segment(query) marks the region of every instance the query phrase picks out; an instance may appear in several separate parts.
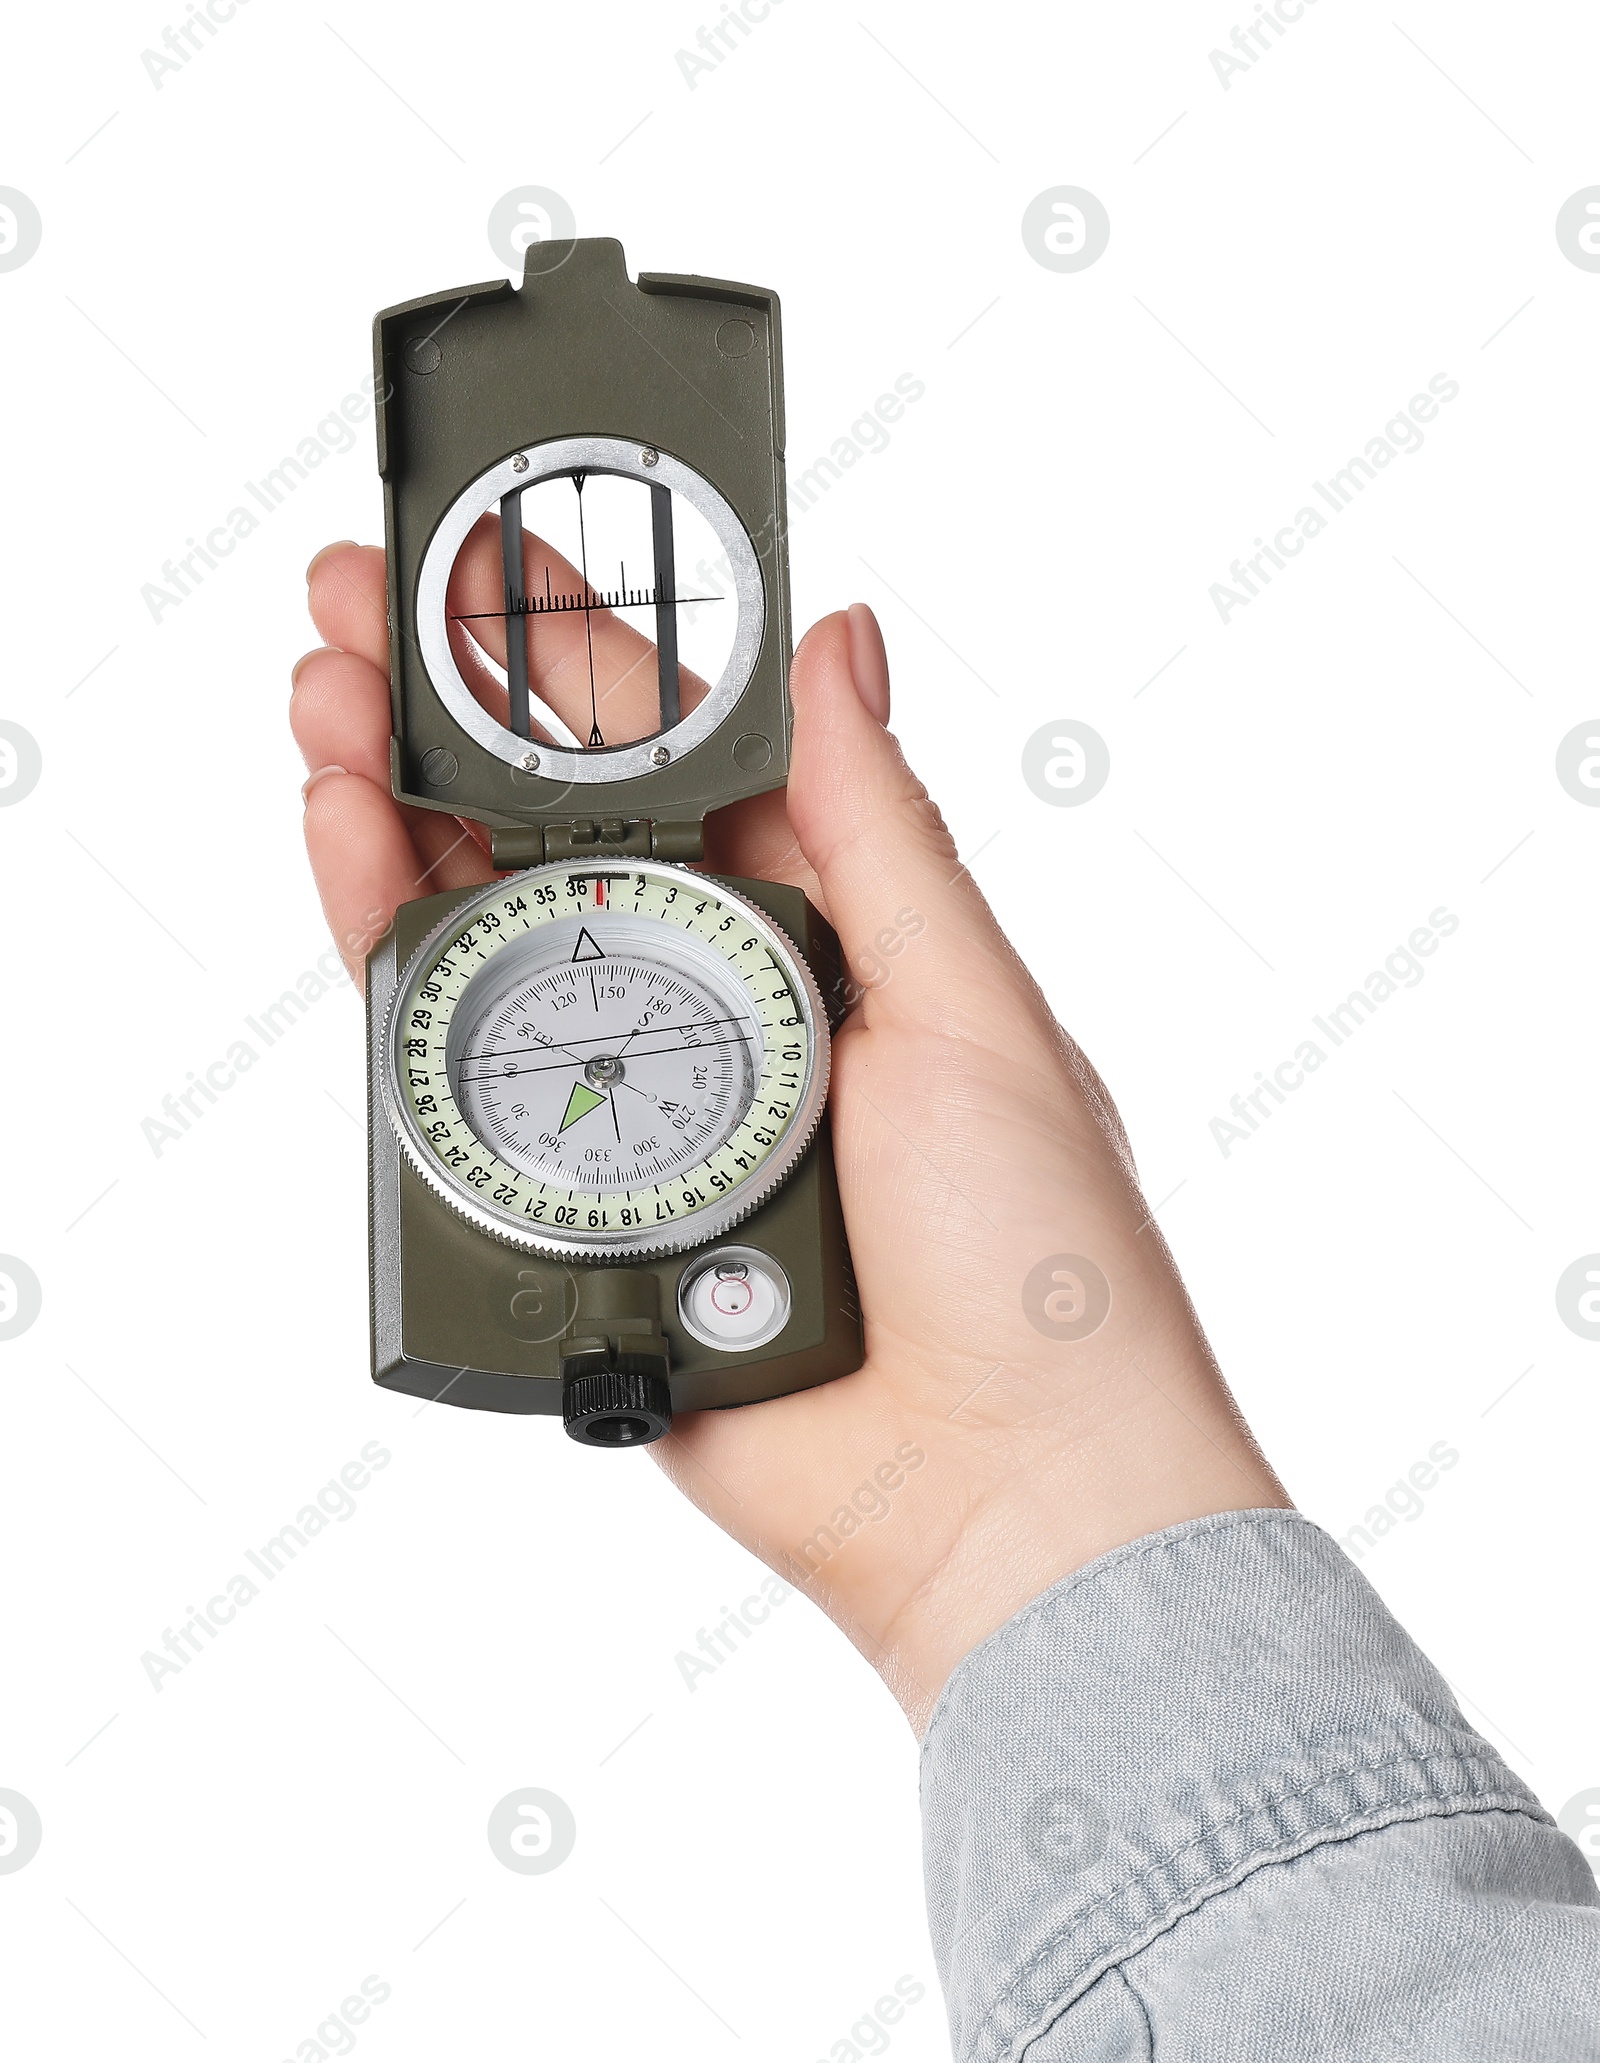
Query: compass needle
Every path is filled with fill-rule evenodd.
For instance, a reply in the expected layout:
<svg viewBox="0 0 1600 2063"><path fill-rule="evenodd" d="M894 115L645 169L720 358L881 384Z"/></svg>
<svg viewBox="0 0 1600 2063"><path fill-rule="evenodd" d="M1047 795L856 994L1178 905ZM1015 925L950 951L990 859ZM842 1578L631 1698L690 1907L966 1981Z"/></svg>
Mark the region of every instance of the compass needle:
<svg viewBox="0 0 1600 2063"><path fill-rule="evenodd" d="M563 1133L580 1119L609 1100L580 1083L573 1085L559 1128Z"/></svg>

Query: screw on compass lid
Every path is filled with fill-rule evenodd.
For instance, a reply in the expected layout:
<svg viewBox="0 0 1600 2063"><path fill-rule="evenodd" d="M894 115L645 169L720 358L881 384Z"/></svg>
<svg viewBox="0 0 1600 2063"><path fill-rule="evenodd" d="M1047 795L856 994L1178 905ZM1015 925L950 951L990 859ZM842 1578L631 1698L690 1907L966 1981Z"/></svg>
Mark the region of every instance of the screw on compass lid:
<svg viewBox="0 0 1600 2063"><path fill-rule="evenodd" d="M569 1377L563 1393L563 1416L567 1434L582 1444L613 1448L648 1444L662 1437L670 1428L672 1412L668 1383L659 1375L606 1372Z"/></svg>

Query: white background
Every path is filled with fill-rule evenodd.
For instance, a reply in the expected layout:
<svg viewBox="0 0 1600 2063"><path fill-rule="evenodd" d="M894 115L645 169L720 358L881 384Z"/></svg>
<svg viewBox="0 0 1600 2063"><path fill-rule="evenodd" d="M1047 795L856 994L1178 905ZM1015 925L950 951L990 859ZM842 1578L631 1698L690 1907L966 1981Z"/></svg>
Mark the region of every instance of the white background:
<svg viewBox="0 0 1600 2063"><path fill-rule="evenodd" d="M341 986L158 1156L140 1126L325 951L285 720L290 662L312 643L301 571L322 541L381 536L368 427L158 622L140 591L366 380L375 308L500 273L485 222L508 188L547 185L640 268L761 281L783 295L792 473L910 372L927 394L792 527L797 620L862 597L882 614L896 676L896 726L1000 914L1121 1102L1144 1178L1243 1406L1304 1509L1342 1536L1438 1441L1461 1458L1362 1565L1552 1810L1600 1779L1593 1716L1593 1513L1600 1351L1559 1319L1556 1279L1600 1243L1593 1193L1593 850L1600 821L1556 782L1557 743L1600 709L1591 627L1599 279L1557 248L1557 208L1600 176L1592 107L1600 27L1589 10L1323 0L1225 89L1209 60L1236 19L1224 6L852 9L788 0L692 87L675 59L710 14L629 0L595 11L241 0L235 18L157 87L141 60L167 19L139 6L27 9L10 28L0 178L37 204L43 244L0 282L5 345L5 716L39 740L44 777L0 822L7 897L4 1251L38 1273L43 1315L0 1351L6 1597L0 1774L43 1818L38 1856L0 1881L8 2036L28 2056L291 2058L370 1972L393 1992L358 2032L368 2054L849 2057L851 2027L904 1974L928 1987L891 2037L905 2063L946 2053L918 1880L914 1742L876 1677L801 1598L692 1693L674 1659L763 1573L680 1501L649 1464L579 1453L552 1423L419 1407L367 1384L360 1006ZM1426 436L1226 626L1207 591L1440 372L1461 386ZM305 1555L157 1693L139 1660L371 1440L393 1459ZM1226 1158L1209 1125L1441 904L1460 929L1329 1063ZM552 1875L511 1875L485 1842L489 1808L525 1784L572 1804L578 1846ZM1090 805L1050 808L1021 779L1024 742L1066 716L1108 741L1111 779ZM1023 247L1023 209L1061 183L1099 195L1112 240L1089 270L1048 271Z"/></svg>

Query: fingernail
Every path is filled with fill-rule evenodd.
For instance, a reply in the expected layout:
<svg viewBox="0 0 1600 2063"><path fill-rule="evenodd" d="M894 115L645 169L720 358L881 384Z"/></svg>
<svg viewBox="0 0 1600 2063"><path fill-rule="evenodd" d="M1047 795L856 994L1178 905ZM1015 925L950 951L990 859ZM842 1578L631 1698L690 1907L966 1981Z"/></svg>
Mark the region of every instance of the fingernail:
<svg viewBox="0 0 1600 2063"><path fill-rule="evenodd" d="M312 789L327 776L347 773L347 769L339 765L331 764L314 771L302 786L302 798L307 800Z"/></svg>
<svg viewBox="0 0 1600 2063"><path fill-rule="evenodd" d="M306 580L309 585L317 567L323 559L332 553L355 546L356 540L340 540L321 548L313 557L306 570Z"/></svg>
<svg viewBox="0 0 1600 2063"><path fill-rule="evenodd" d="M326 653L334 653L342 655L344 649L330 644L311 649L297 660L291 670L291 693L297 685L299 675L303 667L312 659Z"/></svg>
<svg viewBox="0 0 1600 2063"><path fill-rule="evenodd" d="M890 687L888 663L881 629L871 608L860 602L849 605L847 613L849 660L853 680L861 702L878 723L887 725L890 712Z"/></svg>

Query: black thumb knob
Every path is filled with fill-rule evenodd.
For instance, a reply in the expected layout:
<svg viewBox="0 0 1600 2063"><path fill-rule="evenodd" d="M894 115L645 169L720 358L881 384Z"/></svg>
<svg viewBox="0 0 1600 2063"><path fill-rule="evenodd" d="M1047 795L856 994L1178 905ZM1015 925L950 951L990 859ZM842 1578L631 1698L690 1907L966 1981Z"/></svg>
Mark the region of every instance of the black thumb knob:
<svg viewBox="0 0 1600 2063"><path fill-rule="evenodd" d="M567 1434L582 1444L612 1448L641 1446L659 1439L670 1429L672 1410L668 1384L660 1375L601 1371L570 1376L563 1391L563 1417Z"/></svg>

